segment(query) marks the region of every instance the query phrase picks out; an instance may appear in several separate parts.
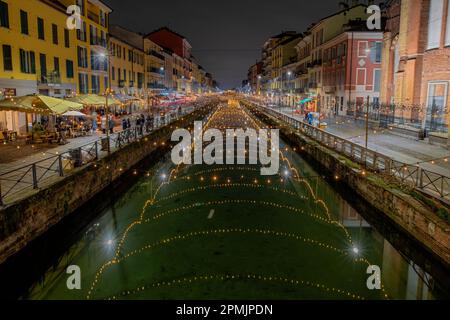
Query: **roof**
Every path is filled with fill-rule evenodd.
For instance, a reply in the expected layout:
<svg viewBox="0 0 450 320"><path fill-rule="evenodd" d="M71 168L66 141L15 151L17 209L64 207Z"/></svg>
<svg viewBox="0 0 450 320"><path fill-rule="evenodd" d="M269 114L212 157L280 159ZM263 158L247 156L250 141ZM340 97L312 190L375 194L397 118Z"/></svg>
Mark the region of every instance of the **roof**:
<svg viewBox="0 0 450 320"><path fill-rule="evenodd" d="M145 37L147 37L151 35L160 31L162 31L164 30L169 32L183 39L187 39L184 36L176 32L165 26L163 27L162 27L151 32L146 35Z"/></svg>
<svg viewBox="0 0 450 320"><path fill-rule="evenodd" d="M280 43L279 45L285 45L293 41L303 37L303 34L297 34L281 42Z"/></svg>
<svg viewBox="0 0 450 320"><path fill-rule="evenodd" d="M358 7L367 7L367 5L360 3L358 4L357 4L341 10L325 17L319 20L319 22L323 21L330 18L340 14L351 10Z"/></svg>
<svg viewBox="0 0 450 320"><path fill-rule="evenodd" d="M126 44L139 50L143 51L143 38L142 34L132 31L123 27L119 25L110 25L109 28L109 36L118 40ZM130 37L134 37L136 41L132 41L130 40L134 40Z"/></svg>

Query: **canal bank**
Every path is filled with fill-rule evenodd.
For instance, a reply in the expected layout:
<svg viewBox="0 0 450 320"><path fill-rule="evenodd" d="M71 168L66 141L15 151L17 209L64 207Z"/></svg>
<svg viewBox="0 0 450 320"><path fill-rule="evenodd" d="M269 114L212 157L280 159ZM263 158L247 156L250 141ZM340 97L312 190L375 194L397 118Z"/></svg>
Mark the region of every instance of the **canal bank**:
<svg viewBox="0 0 450 320"><path fill-rule="evenodd" d="M438 215L448 214L448 208L413 190L409 190L393 181L386 180L348 158L315 141L294 128L290 125L271 115L264 110L248 102L242 103L258 118L269 125L280 128L282 138L293 147L296 147L298 152L311 159L312 163L318 165L336 180L343 182L352 190L365 199L368 203L376 208L395 224L400 230L416 241L417 244L423 247L441 262L445 270L450 270L450 224Z"/></svg>
<svg viewBox="0 0 450 320"><path fill-rule="evenodd" d="M359 210L348 204L330 184L329 179L311 168L305 160L281 142L283 158L278 175L262 178L259 165L188 165L175 168L169 156L155 166L137 168L137 179L128 190L118 194L104 209L98 208L96 202L88 206L89 212L97 212L91 222L70 239L43 270L22 297L30 299L369 299L433 299L447 297L449 290L441 288L442 278L432 276L416 265L414 256L404 256L359 214ZM212 116L211 127L244 126L248 119L241 109L231 109L223 115ZM383 290L367 290L367 263L381 267ZM82 271L81 290L68 290L66 268L70 265L78 265ZM61 243L66 242L65 232L72 232L80 226L75 222L64 227L54 239ZM363 207L367 216L377 216L366 203ZM48 256L57 244L48 247ZM144 174L149 171L156 173L149 177ZM45 244L51 244L53 239L46 239ZM228 118L228 122L219 121Z"/></svg>
<svg viewBox="0 0 450 320"><path fill-rule="evenodd" d="M26 246L29 242L43 234L50 228L79 208L97 194L115 182L141 161L153 155L160 156L157 150L167 148L173 130L177 127L186 127L192 124L194 120L202 119L211 112L215 104L207 103L192 113L133 142L125 146L108 156L78 168L74 168L70 174L47 187L34 191L27 197L0 208L0 264Z"/></svg>

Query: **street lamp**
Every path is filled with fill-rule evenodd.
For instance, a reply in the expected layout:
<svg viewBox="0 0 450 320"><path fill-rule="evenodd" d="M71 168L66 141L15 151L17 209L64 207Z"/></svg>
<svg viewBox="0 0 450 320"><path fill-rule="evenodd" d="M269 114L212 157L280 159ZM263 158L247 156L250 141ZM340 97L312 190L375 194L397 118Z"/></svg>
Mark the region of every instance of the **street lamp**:
<svg viewBox="0 0 450 320"><path fill-rule="evenodd" d="M112 55L105 53L100 53L100 57L102 57L103 61L107 59L108 69L108 88L106 89L105 102L105 111L106 123L107 129L106 127L107 148L107 152L109 156L110 152L110 136L109 111L109 102L108 104L109 95L111 91L111 69L110 56Z"/></svg>

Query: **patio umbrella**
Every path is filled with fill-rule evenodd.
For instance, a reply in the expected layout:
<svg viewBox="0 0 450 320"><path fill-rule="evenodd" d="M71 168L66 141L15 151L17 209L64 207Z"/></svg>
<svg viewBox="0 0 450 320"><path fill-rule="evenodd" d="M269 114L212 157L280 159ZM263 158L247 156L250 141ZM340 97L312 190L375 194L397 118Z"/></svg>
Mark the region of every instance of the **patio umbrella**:
<svg viewBox="0 0 450 320"><path fill-rule="evenodd" d="M106 104L106 97L95 94L83 94L67 99L67 101L71 101L85 105L96 106L105 106ZM108 100L108 105L120 105L121 103L120 101L116 99L109 95Z"/></svg>
<svg viewBox="0 0 450 320"><path fill-rule="evenodd" d="M15 97L10 98L0 101L0 111L16 111L29 113L46 114L61 114L73 110L80 110L84 107L81 104L57 98L41 95L27 95L29 96Z"/></svg>
<svg viewBox="0 0 450 320"><path fill-rule="evenodd" d="M87 115L81 112L77 111L69 111L61 115L64 116L81 117L87 117Z"/></svg>

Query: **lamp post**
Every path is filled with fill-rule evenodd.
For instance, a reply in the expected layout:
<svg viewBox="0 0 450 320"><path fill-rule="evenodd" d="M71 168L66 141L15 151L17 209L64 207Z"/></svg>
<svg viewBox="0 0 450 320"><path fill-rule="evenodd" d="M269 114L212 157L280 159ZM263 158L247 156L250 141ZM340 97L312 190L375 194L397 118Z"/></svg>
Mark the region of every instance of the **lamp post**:
<svg viewBox="0 0 450 320"><path fill-rule="evenodd" d="M107 61L108 75L108 88L106 89L105 100L105 108L106 126L107 152L109 156L111 151L110 148L110 132L109 111L109 95L111 92L111 85L112 87L111 78L111 66L109 50L108 48L108 53L103 53L100 55L103 59Z"/></svg>

